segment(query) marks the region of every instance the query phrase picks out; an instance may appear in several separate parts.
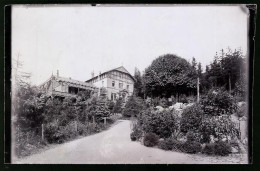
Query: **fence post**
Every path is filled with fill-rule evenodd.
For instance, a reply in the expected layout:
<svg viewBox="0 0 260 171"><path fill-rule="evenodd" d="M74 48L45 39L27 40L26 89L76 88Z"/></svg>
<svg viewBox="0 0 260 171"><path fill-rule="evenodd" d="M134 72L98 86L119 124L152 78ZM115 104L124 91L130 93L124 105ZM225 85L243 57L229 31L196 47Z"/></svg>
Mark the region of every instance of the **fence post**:
<svg viewBox="0 0 260 171"><path fill-rule="evenodd" d="M75 121L75 129L77 133L77 121Z"/></svg>
<svg viewBox="0 0 260 171"><path fill-rule="evenodd" d="M104 117L104 125L106 125L106 117Z"/></svg>
<svg viewBox="0 0 260 171"><path fill-rule="evenodd" d="M41 130L42 135L42 140L44 140L44 124L41 125L42 129L41 128L42 132Z"/></svg>

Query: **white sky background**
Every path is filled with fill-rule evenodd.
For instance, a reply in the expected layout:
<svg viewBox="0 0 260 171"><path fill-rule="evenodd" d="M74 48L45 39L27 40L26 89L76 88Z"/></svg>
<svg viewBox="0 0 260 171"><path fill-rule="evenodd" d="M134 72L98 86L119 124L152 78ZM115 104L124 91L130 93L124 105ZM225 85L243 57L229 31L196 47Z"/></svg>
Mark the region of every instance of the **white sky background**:
<svg viewBox="0 0 260 171"><path fill-rule="evenodd" d="M219 52L223 47L224 51L228 46L232 49L241 47L245 54L247 50L247 23L248 15L238 6L179 6L157 7L102 7L80 6L76 5L72 6L13 6L12 10L12 58L16 59L19 52L20 54L20 59L23 63L23 71L32 73L31 83L38 85L43 82L58 70L61 76L84 81L91 78L91 73L94 69L95 75L122 65L133 75L135 66L141 71L148 67L154 59L161 55L169 53L176 54L190 61L194 56L197 61L202 63L203 68L212 61L216 51Z"/></svg>

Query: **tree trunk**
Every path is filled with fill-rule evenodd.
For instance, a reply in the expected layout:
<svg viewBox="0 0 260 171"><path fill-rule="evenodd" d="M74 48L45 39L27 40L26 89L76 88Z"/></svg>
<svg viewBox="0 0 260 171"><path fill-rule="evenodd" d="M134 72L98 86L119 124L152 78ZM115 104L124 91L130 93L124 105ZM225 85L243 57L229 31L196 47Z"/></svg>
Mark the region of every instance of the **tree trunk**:
<svg viewBox="0 0 260 171"><path fill-rule="evenodd" d="M95 118L96 117L92 116L93 123L95 123Z"/></svg>
<svg viewBox="0 0 260 171"><path fill-rule="evenodd" d="M230 73L229 76L229 92L231 95L231 82Z"/></svg>
<svg viewBox="0 0 260 171"><path fill-rule="evenodd" d="M199 90L199 83L200 85L199 80L199 76L197 79L197 103L199 103L199 97L200 99L199 95L200 97Z"/></svg>

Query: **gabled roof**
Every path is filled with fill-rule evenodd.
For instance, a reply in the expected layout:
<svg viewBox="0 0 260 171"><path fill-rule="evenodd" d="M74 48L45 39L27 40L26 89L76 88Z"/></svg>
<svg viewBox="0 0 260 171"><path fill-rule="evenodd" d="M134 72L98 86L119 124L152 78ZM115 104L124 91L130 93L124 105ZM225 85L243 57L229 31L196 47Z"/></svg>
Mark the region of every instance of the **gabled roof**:
<svg viewBox="0 0 260 171"><path fill-rule="evenodd" d="M75 80L70 78L62 77L58 76L60 77L55 77L57 81L67 82L70 83L79 85L93 87L93 84L88 83L81 81Z"/></svg>
<svg viewBox="0 0 260 171"><path fill-rule="evenodd" d="M125 73L128 75L135 81L135 78L122 66L120 66L120 67L112 69L112 70L107 71L100 74L99 75L100 75L113 71L117 71ZM96 76L92 78L87 80L86 82L87 82L98 77L98 75Z"/></svg>
<svg viewBox="0 0 260 171"><path fill-rule="evenodd" d="M90 87L94 87L94 85L90 83L88 83L81 81L75 80L70 78L62 77L58 76L58 77L53 75L43 83L39 85L39 87L44 84L51 80L52 79L54 79L59 82L59 81L64 82L65 82L78 85L86 86Z"/></svg>

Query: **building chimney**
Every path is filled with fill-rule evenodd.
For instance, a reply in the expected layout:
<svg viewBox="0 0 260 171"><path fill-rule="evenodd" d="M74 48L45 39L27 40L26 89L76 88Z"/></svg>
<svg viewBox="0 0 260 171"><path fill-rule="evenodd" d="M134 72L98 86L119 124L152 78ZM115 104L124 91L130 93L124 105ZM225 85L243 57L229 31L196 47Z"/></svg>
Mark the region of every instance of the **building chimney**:
<svg viewBox="0 0 260 171"><path fill-rule="evenodd" d="M91 72L91 77L94 78L94 72L95 71Z"/></svg>
<svg viewBox="0 0 260 171"><path fill-rule="evenodd" d="M57 77L59 77L59 70L57 70Z"/></svg>

